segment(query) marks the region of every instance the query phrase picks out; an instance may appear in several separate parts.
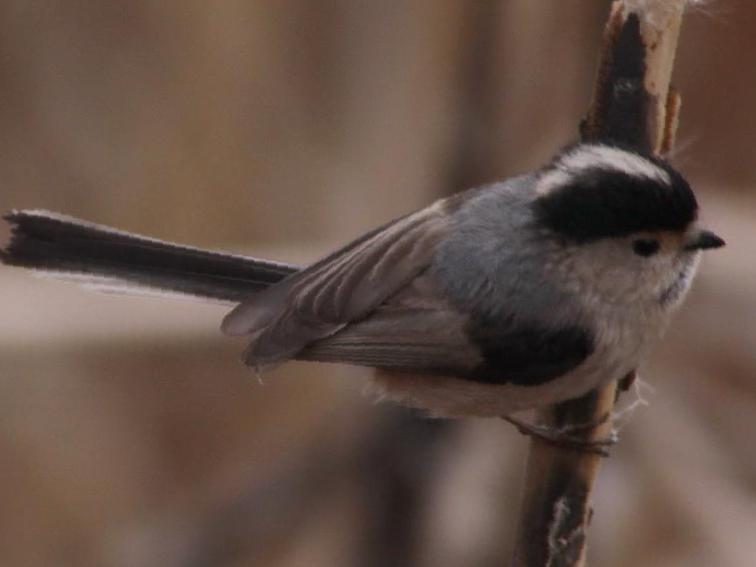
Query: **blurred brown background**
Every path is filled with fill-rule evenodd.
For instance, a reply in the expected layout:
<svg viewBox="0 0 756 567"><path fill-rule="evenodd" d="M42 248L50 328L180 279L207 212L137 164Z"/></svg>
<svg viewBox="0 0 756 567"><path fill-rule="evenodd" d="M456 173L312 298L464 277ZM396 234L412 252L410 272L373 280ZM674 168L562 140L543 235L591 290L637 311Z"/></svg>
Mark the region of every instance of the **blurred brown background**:
<svg viewBox="0 0 756 567"><path fill-rule="evenodd" d="M340 242L448 193L535 167L576 136L577 123L588 103L598 45L608 0L220 1L55 2L0 0L0 210L39 206L167 239L306 263ZM0 273L0 566L27 566L492 566L505 564L517 516L526 442L498 420L437 421L363 397L364 370L291 363L258 379L238 362L243 342L223 338L216 329L224 309L210 305L98 295L5 268ZM750 1L719 0L692 10L684 25L675 82L685 98L676 161L694 183L708 224L728 240L728 248L707 256L694 292L660 350L643 370L647 405L626 418L621 441L600 474L590 546L591 565L744 566L756 564L756 116L756 10Z"/></svg>

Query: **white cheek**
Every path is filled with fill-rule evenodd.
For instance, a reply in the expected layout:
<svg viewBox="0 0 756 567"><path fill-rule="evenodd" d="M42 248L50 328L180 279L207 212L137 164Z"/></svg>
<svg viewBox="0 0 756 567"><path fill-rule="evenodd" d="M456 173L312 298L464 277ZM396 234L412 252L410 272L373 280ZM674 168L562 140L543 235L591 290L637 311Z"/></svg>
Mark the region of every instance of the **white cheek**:
<svg viewBox="0 0 756 567"><path fill-rule="evenodd" d="M676 267L674 279L666 285L664 289L660 292L659 300L663 307L670 309L674 309L681 305L687 294L690 288L698 266L700 262L700 251L688 256Z"/></svg>

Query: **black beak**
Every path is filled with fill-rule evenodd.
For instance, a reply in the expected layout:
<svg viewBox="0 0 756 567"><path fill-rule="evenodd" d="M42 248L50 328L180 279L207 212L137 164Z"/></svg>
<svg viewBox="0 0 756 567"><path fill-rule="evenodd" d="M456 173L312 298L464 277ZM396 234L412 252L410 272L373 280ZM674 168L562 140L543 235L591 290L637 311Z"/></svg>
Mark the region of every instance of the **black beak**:
<svg viewBox="0 0 756 567"><path fill-rule="evenodd" d="M714 233L707 230L701 230L685 247L685 249L690 251L712 249L721 247L725 245L725 241Z"/></svg>

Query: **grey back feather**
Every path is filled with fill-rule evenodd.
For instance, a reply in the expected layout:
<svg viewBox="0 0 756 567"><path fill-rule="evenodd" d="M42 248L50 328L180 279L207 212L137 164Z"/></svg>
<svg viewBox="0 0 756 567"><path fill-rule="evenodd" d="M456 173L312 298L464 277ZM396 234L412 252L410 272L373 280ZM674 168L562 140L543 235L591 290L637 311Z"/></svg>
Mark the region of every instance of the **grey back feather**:
<svg viewBox="0 0 756 567"><path fill-rule="evenodd" d="M584 319L580 303L566 281L559 281L559 266L568 255L564 246L536 226L532 210L534 179L535 173L518 177L492 185L474 194L459 208L450 224L449 235L440 246L432 272L443 285L446 293L453 302L488 318L512 317L550 328L577 323Z"/></svg>

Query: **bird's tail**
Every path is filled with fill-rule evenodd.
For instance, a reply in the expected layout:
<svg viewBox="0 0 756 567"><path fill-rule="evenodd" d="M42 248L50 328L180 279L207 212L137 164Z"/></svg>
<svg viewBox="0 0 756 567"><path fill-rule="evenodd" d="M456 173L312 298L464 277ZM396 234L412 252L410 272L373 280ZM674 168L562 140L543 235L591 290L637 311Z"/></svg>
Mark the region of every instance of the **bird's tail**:
<svg viewBox="0 0 756 567"><path fill-rule="evenodd" d="M109 291L166 295L183 295L225 302L238 302L296 272L298 267L248 257L192 248L129 233L43 210L22 210L10 212L3 217L11 227L10 241L0 250L0 261L5 264L34 270L42 274L76 281L86 286Z"/></svg>

